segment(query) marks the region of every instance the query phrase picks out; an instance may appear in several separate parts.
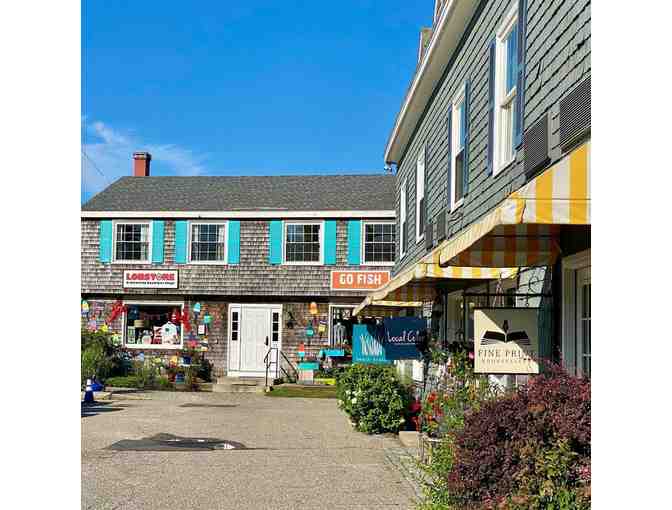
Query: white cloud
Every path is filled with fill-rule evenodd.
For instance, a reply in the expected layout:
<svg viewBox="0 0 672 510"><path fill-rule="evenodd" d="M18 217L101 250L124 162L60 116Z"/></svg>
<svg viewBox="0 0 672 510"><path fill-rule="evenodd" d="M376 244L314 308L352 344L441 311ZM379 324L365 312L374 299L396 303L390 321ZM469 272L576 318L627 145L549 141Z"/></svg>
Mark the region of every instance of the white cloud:
<svg viewBox="0 0 672 510"><path fill-rule="evenodd" d="M204 162L207 156L195 154L192 150L173 144L157 144L146 141L132 134L115 129L101 121L88 122L86 115L82 119L83 129L87 134L86 138L94 140L81 145L85 155L82 155L82 191L88 196L95 194L120 177L132 175L132 152L137 151L149 151L152 155L152 175L198 175L206 173ZM105 176L98 172L96 166Z"/></svg>

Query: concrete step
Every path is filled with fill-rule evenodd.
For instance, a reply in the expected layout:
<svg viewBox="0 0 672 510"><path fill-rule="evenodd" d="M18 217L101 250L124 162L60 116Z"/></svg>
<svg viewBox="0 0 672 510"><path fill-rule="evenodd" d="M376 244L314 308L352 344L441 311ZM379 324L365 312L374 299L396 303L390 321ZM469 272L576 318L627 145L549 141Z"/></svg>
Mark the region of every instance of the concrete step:
<svg viewBox="0 0 672 510"><path fill-rule="evenodd" d="M257 385L264 385L266 380L265 377L230 377L227 376L223 377L219 377L215 380L216 384L232 384Z"/></svg>
<svg viewBox="0 0 672 510"><path fill-rule="evenodd" d="M263 384L231 383L218 383L212 385L212 392L227 393L263 393L265 388Z"/></svg>

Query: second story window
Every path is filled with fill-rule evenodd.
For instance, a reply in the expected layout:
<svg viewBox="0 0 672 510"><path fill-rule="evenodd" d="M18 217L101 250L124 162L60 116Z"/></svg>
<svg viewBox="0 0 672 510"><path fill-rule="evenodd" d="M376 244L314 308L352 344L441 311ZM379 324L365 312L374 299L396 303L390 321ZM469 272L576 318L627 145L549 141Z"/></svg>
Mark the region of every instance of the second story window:
<svg viewBox="0 0 672 510"><path fill-rule="evenodd" d="M425 159L426 147L423 145L420 149L417 160L416 171L416 242L420 242L424 237L426 213L425 194Z"/></svg>
<svg viewBox="0 0 672 510"><path fill-rule="evenodd" d="M214 263L226 263L226 225L223 223L191 223L190 240L190 261L205 263L209 262Z"/></svg>
<svg viewBox="0 0 672 510"><path fill-rule="evenodd" d="M115 222L114 239L114 262L150 263L150 241L151 233L150 222Z"/></svg>
<svg viewBox="0 0 672 510"><path fill-rule="evenodd" d="M365 264L386 263L394 263L395 253L395 240L394 223L384 222L386 223L364 223L364 253L363 260Z"/></svg>
<svg viewBox="0 0 672 510"><path fill-rule="evenodd" d="M514 161L515 155L514 147L515 139L514 135L517 116L516 111L516 85L518 70L518 23L517 14L518 8L515 4L507 15L496 36L495 101L495 131L494 154L494 170L495 174Z"/></svg>
<svg viewBox="0 0 672 510"><path fill-rule="evenodd" d="M463 201L465 185L464 178L464 171L466 142L467 108L465 97L465 88L464 86L452 102L451 127L451 147L452 147L450 164L451 172L451 184L450 188L451 192L450 203L452 210L461 205Z"/></svg>
<svg viewBox="0 0 672 510"><path fill-rule="evenodd" d="M284 246L285 262L289 263L306 264L322 264L322 258L321 242L322 238L322 222L315 222L311 223L285 223L285 241Z"/></svg>
<svg viewBox="0 0 672 510"><path fill-rule="evenodd" d="M401 185L400 192L400 230L399 234L400 240L400 258L406 254L407 240L408 236L407 231L407 179L404 179Z"/></svg>

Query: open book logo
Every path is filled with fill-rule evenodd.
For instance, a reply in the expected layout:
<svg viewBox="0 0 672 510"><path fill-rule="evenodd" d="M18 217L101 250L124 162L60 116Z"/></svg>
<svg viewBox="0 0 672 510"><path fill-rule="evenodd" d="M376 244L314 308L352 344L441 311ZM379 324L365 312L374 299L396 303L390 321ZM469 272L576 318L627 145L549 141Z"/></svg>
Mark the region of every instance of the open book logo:
<svg viewBox="0 0 672 510"><path fill-rule="evenodd" d="M503 332L497 331L486 330L481 340L481 345L490 345L498 343L505 343L514 342L520 345L530 345L531 343L529 336L524 330L518 331L513 331L509 332L509 325L507 320L504 320L502 327Z"/></svg>

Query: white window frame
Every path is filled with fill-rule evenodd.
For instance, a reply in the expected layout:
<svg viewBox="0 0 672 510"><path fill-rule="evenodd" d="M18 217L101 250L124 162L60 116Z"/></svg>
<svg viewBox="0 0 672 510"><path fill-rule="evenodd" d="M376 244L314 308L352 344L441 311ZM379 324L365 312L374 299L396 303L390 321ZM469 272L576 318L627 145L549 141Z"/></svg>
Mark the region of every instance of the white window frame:
<svg viewBox="0 0 672 510"><path fill-rule="evenodd" d="M361 240L360 244L361 248L360 259L362 261L361 265L376 266L394 266L395 260L388 262L367 262L365 258L366 236L366 225L388 224L395 225L395 221L375 220L367 220L362 222ZM395 244L396 242L396 231L395 233Z"/></svg>
<svg viewBox="0 0 672 510"><path fill-rule="evenodd" d="M563 299L562 306L562 361L565 368L570 374L580 375L582 370L581 361L581 351L577 334L576 322L579 318L579 313L577 309L578 297L576 293L577 274L580 270L591 267L591 250L584 251L561 259L562 281L562 295Z"/></svg>
<svg viewBox="0 0 672 510"><path fill-rule="evenodd" d="M400 249L400 260L406 255L407 229L407 184L408 178L405 177L400 187L400 230L398 238Z"/></svg>
<svg viewBox="0 0 672 510"><path fill-rule="evenodd" d="M112 245L112 264L136 264L143 265L152 263L153 233L153 222L150 220L113 220ZM136 260L116 259L117 234L116 236L118 225L128 225L133 224L148 225L148 256L147 260Z"/></svg>
<svg viewBox="0 0 672 510"><path fill-rule="evenodd" d="M504 158L504 150L503 137L504 133L503 112L505 107L514 103L517 92L515 84L509 93L505 95L506 79L506 39L518 22L518 4L516 1L512 6L503 21L496 35L495 68L494 128L493 167L493 176L497 175L504 169L514 162L516 157L515 150L511 149L512 153L510 157ZM512 121L512 131L511 136L513 141L515 135L513 131L515 124L515 112Z"/></svg>
<svg viewBox="0 0 672 510"><path fill-rule="evenodd" d="M464 203L464 196L456 201L456 160L458 151L456 150L459 139L459 127L461 127L462 119L458 114L460 103L465 110L468 106L466 103L466 86L464 83L451 103L452 112L451 131L449 135L451 138L451 151L450 172L451 186L450 209L452 213Z"/></svg>
<svg viewBox="0 0 672 510"><path fill-rule="evenodd" d="M324 238L325 222L322 220L305 221L307 220L295 220L289 221L285 220L283 223L282 244L282 257L283 265L295 265L316 266L320 266L324 265L324 252L325 248L324 243ZM289 225L309 225L312 224L320 224L320 237L319 235L320 248L319 252L320 258L318 262L299 262L287 261L286 256L286 245L287 229Z"/></svg>
<svg viewBox="0 0 672 510"><path fill-rule="evenodd" d="M152 350L181 350L184 346L184 328L180 323L180 345L134 344L127 344L127 313L123 311L122 316L123 331L122 332L122 346L127 349ZM129 306L137 305L138 306L146 305L151 306L179 306L181 315L183 313L185 302L183 301L154 301L132 300L123 300L123 304Z"/></svg>
<svg viewBox="0 0 672 510"><path fill-rule="evenodd" d="M416 187L415 192L416 210L415 227L416 233L416 244L421 242L424 238L424 229L420 233L420 206L421 198L425 199L426 192L425 194L426 160L426 144L423 144L420 149L416 162ZM422 168L422 175L420 175L419 168ZM420 194L420 189L422 189L422 198ZM425 223L427 222L427 218L425 218Z"/></svg>
<svg viewBox="0 0 672 510"><path fill-rule="evenodd" d="M188 263L194 265L228 265L229 234L229 228L228 221L216 220L205 220L203 221L190 221L188 224ZM224 257L223 261L196 261L192 259L192 225L214 225L223 225L225 230L224 243Z"/></svg>

